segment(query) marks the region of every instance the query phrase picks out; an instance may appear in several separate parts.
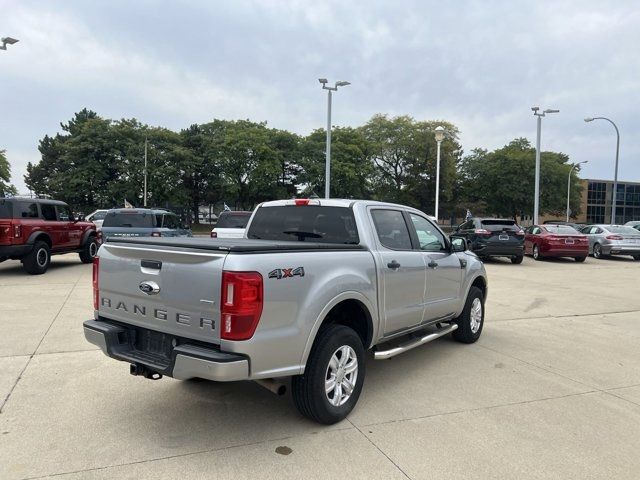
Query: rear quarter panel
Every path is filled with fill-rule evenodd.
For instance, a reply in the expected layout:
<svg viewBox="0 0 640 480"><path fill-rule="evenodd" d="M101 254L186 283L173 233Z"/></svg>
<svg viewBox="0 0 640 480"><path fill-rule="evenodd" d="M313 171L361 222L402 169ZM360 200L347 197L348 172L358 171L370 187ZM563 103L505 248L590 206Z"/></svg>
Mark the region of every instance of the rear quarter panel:
<svg viewBox="0 0 640 480"><path fill-rule="evenodd" d="M224 269L234 271L258 271L264 278L264 305L261 319L253 337L246 341L237 342L221 340L222 350L246 354L251 357L251 378L265 378L292 375L303 373L305 362L316 334L324 318L333 306L345 299L355 299L360 301L368 308L373 320L375 338L378 326L375 264L372 254L368 250L322 251L258 254L230 254L226 259ZM304 268L304 275L284 278L269 278L269 273L277 269L300 268Z"/></svg>

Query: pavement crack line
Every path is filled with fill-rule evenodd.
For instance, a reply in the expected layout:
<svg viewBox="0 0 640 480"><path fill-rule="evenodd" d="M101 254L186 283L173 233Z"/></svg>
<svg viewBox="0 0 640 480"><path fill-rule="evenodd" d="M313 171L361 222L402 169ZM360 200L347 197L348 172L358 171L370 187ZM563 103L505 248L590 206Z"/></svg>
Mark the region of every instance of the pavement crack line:
<svg viewBox="0 0 640 480"><path fill-rule="evenodd" d="M640 313L640 310L634 309L635 310L630 310L612 311L597 313L573 314L555 315L550 314L545 316L522 317L500 320L493 320L492 323L501 323L528 320L558 318L578 318L583 317L604 316L621 314L632 313Z"/></svg>
<svg viewBox="0 0 640 480"><path fill-rule="evenodd" d="M390 462L395 466L397 470L403 474L407 479L412 480L410 476L392 459L377 445L356 425L348 418L346 420L352 425L354 429L358 431L364 438Z"/></svg>
<svg viewBox="0 0 640 480"><path fill-rule="evenodd" d="M2 414L7 403L13 392L36 353L63 309L82 277L79 277L73 285L66 296L62 304L56 313L50 324L40 340L34 350L30 355L24 367L20 372L13 385L0 405L0 414Z"/></svg>

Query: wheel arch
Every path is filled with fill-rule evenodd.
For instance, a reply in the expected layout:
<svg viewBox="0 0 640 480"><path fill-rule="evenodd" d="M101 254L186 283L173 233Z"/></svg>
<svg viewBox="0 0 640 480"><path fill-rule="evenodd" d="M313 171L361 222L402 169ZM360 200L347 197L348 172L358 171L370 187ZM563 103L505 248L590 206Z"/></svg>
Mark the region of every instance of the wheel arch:
<svg viewBox="0 0 640 480"><path fill-rule="evenodd" d="M84 246L91 236L96 236L97 234L95 229L89 228L83 235L82 239L81 246Z"/></svg>
<svg viewBox="0 0 640 480"><path fill-rule="evenodd" d="M365 296L358 292L354 291L350 291L341 293L332 299L325 307L317 318L309 335L302 355L301 364L305 366L314 342L322 326L333 323L344 325L353 328L360 337L366 350L370 348L375 337L377 328L377 322L374 323L375 311L374 307Z"/></svg>
<svg viewBox="0 0 640 480"><path fill-rule="evenodd" d="M42 231L39 230L32 233L31 234L28 238L26 243L30 245L34 245L36 241L43 241L48 244L49 248L52 248L52 242L50 237L46 232Z"/></svg>

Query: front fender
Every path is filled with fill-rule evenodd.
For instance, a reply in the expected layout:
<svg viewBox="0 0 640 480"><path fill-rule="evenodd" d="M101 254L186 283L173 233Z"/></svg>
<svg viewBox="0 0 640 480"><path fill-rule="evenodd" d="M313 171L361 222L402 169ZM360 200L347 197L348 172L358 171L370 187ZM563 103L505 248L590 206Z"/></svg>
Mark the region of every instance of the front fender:
<svg viewBox="0 0 640 480"><path fill-rule="evenodd" d="M82 246L84 246L91 235L96 235L96 231L94 229L88 228L87 231L85 231L82 237L81 247Z"/></svg>

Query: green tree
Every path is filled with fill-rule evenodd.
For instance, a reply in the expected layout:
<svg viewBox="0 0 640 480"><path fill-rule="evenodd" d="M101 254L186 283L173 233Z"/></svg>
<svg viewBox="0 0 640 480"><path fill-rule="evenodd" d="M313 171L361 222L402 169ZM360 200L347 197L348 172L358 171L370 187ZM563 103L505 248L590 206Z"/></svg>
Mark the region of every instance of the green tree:
<svg viewBox="0 0 640 480"><path fill-rule="evenodd" d="M10 166L8 161L6 157L6 150L0 150L0 197L7 195L14 195L18 193L14 186L9 183L11 177Z"/></svg>
<svg viewBox="0 0 640 480"><path fill-rule="evenodd" d="M460 171L462 194L462 198L471 204L469 208L475 208L485 213L516 218L523 215L532 215L534 201L535 163L535 150L527 139L517 138L505 146L492 152L482 149L476 149L462 160ZM540 213L562 214L566 207L566 186L570 168L569 158L566 154L555 152L541 152L540 198ZM571 208L576 214L579 209L581 187L577 175L572 175L572 187Z"/></svg>
<svg viewBox="0 0 640 480"><path fill-rule="evenodd" d="M375 172L374 166L369 158L370 150L370 144L359 129L348 127L337 127L332 130L331 181L331 197L338 198L351 198L368 199L372 197L372 179ZM304 170L300 175L300 180L304 192L323 196L325 187L326 143L326 130L320 129L314 131L303 140L301 146L301 164Z"/></svg>

